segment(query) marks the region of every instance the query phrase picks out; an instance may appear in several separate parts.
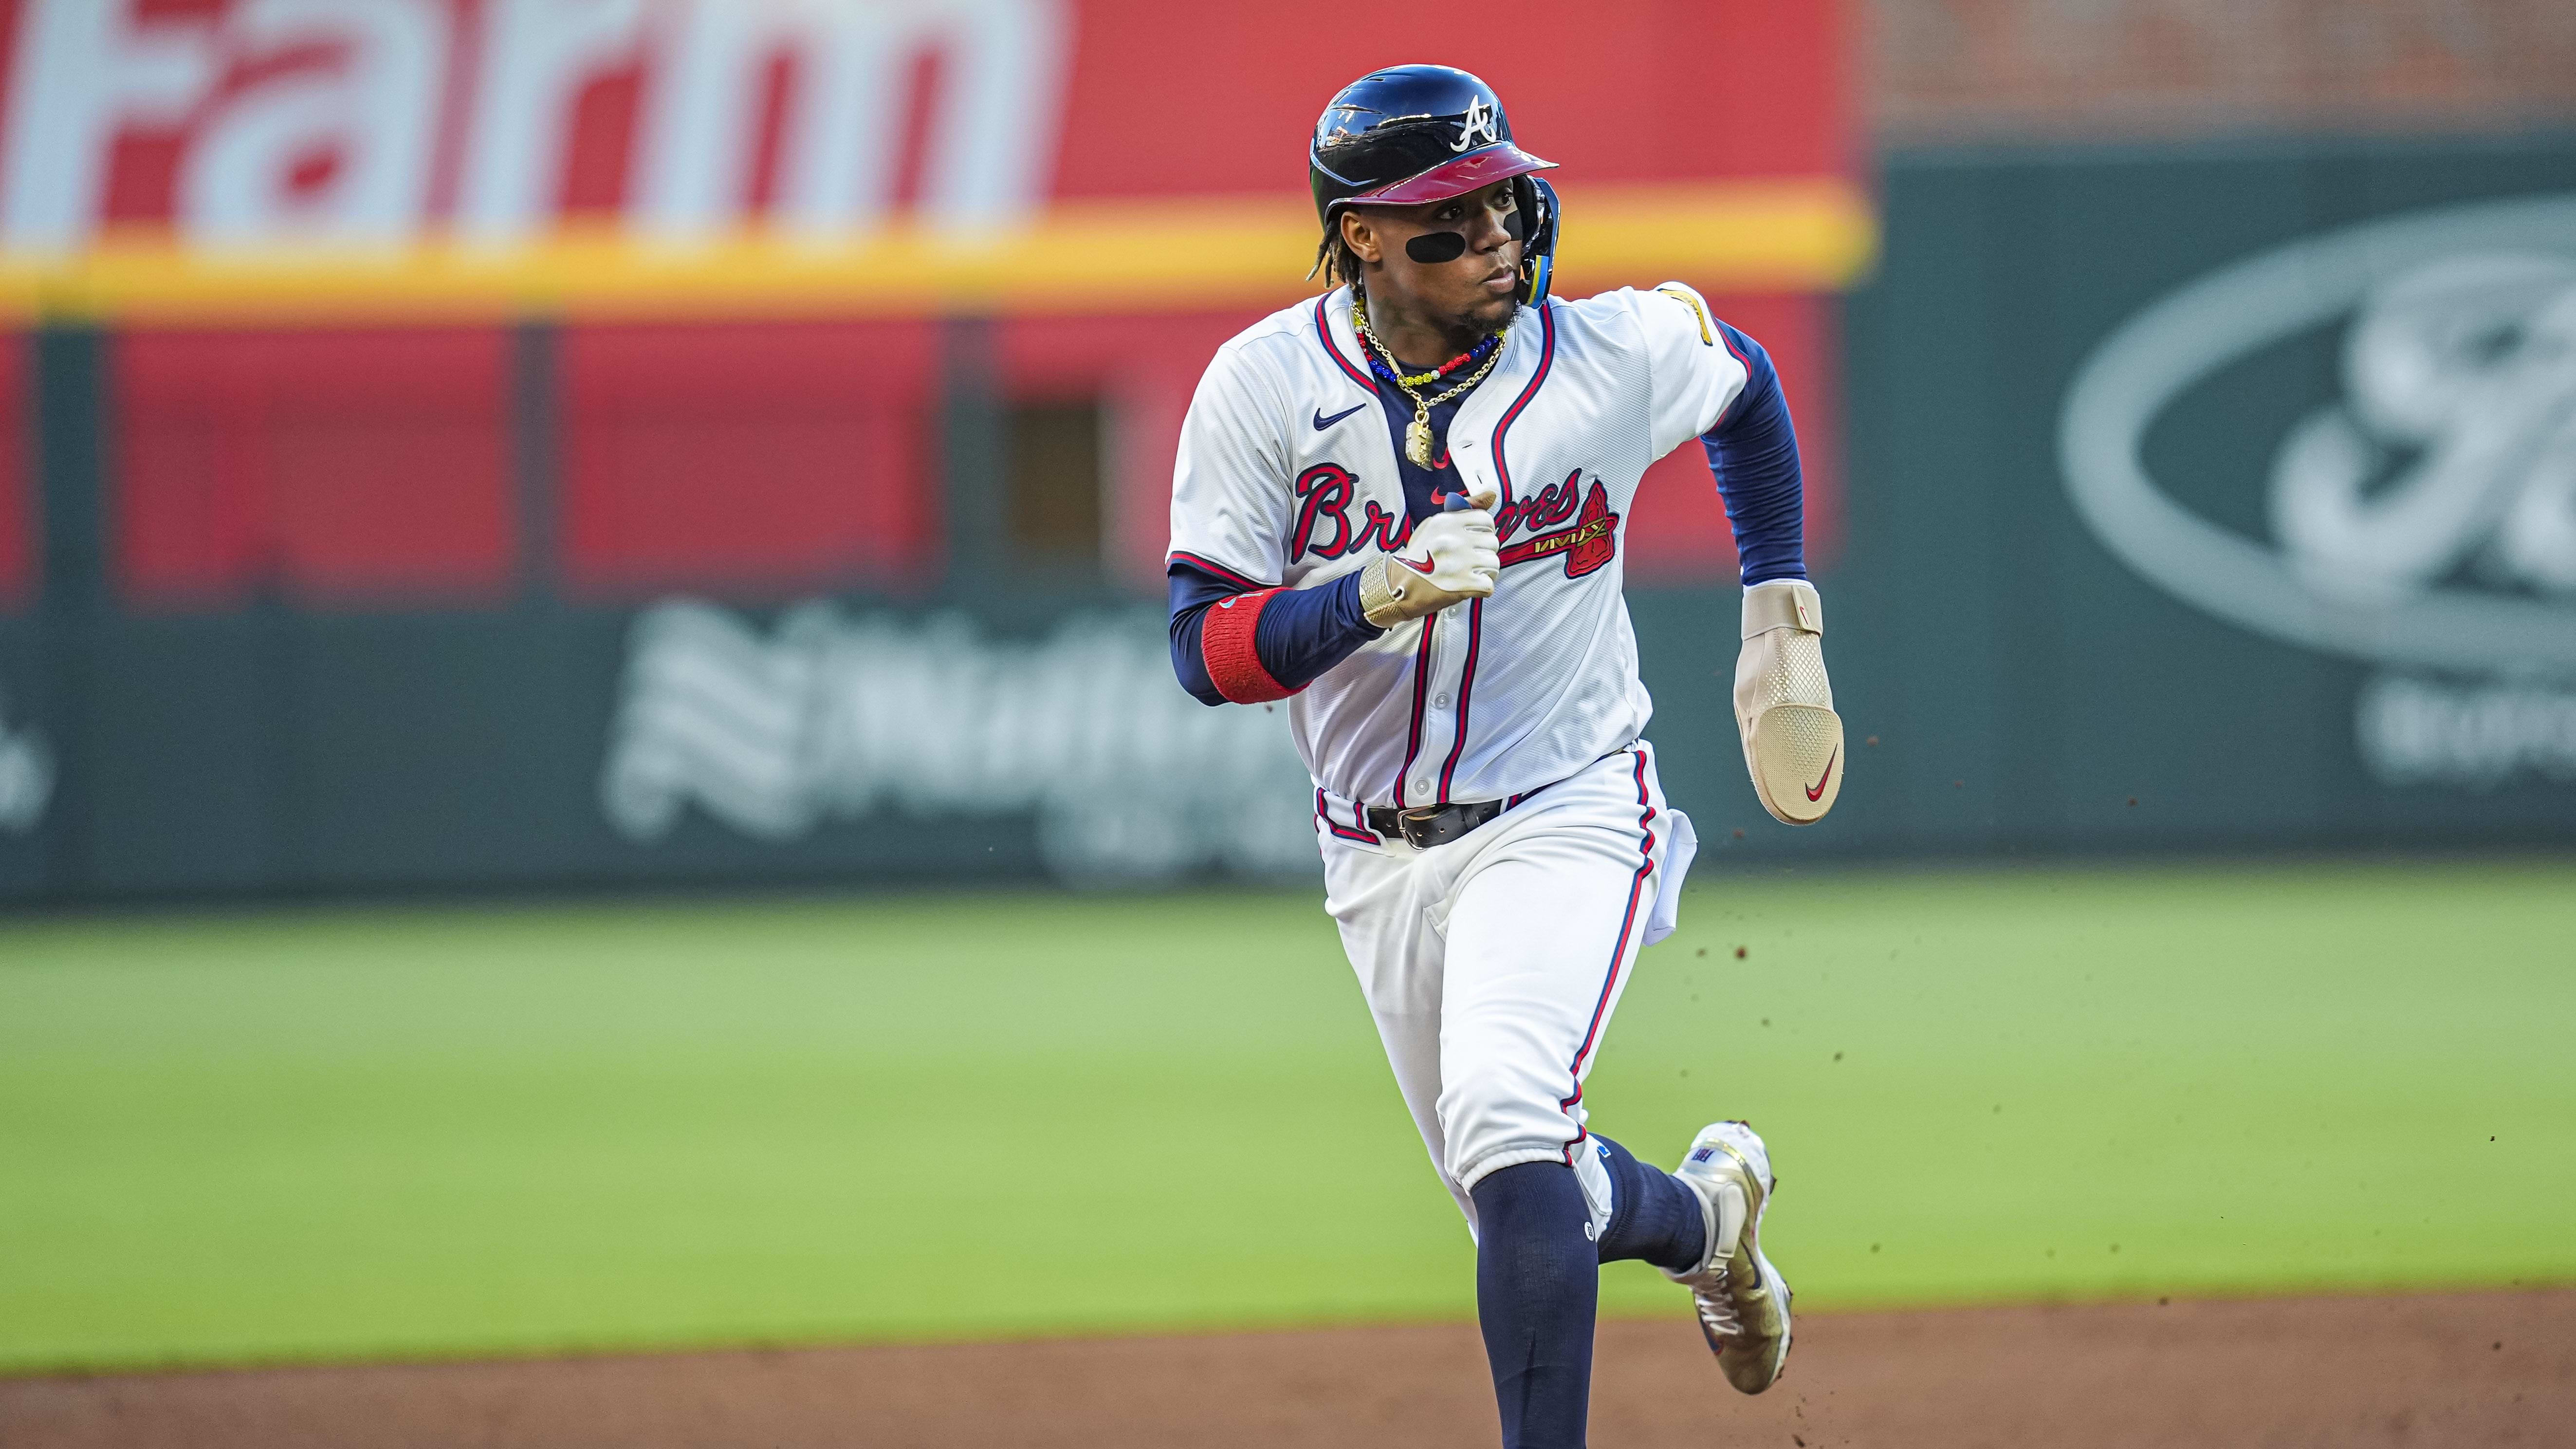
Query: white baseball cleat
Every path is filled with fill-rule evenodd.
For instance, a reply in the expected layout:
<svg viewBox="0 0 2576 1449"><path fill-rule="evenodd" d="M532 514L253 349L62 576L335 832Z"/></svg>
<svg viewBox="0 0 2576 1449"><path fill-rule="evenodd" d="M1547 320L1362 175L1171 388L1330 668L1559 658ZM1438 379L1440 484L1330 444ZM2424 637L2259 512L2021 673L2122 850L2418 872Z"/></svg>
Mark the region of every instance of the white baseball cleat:
<svg viewBox="0 0 2576 1449"><path fill-rule="evenodd" d="M1708 1256L1691 1272L1665 1274L1691 1289L1703 1333L1730 1383L1742 1393L1760 1394L1780 1376L1791 1344L1791 1289L1758 1248L1758 1229L1776 1183L1762 1139L1745 1123L1729 1121L1705 1127L1673 1175L1700 1198L1709 1233Z"/></svg>

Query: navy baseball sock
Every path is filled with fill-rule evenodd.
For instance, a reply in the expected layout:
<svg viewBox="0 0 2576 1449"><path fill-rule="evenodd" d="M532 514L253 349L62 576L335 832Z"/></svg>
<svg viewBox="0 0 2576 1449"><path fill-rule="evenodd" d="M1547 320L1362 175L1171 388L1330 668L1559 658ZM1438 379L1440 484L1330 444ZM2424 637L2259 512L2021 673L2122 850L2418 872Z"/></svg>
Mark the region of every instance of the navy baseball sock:
<svg viewBox="0 0 2576 1449"><path fill-rule="evenodd" d="M1638 1259L1679 1273L1696 1267L1706 1250L1707 1228L1699 1198L1667 1172L1638 1160L1618 1143L1596 1133L1592 1137L1606 1151L1602 1157L1613 1184L1611 1217L1597 1244L1599 1262Z"/></svg>
<svg viewBox="0 0 2576 1449"><path fill-rule="evenodd" d="M1554 1161L1506 1166L1487 1175L1471 1190L1478 1217L1477 1291L1480 1323L1496 1388L1505 1449L1583 1449L1598 1288L1597 1258L1588 1234L1589 1210L1573 1171Z"/></svg>

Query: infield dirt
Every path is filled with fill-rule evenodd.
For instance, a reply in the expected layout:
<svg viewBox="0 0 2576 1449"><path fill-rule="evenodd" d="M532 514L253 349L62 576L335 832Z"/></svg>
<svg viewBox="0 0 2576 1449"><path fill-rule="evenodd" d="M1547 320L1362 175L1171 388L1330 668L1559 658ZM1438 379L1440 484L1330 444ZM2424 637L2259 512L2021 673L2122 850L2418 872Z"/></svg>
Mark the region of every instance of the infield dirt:
<svg viewBox="0 0 2576 1449"><path fill-rule="evenodd" d="M220 1449L308 1446L943 1446L1242 1446L1246 1449L1465 1449L1494 1442L1494 1413L1473 1327L1444 1325L1217 1336L678 1354L614 1358L0 1380L0 1441L16 1449L181 1445ZM1745 1400L1725 1388L1687 1319L1605 1322L1597 1353L1594 1442L1609 1449L1729 1445L2144 1449L2148 1446L2552 1445L2576 1442L2576 1290L1858 1313L1805 1317L1789 1374L1768 1395Z"/></svg>

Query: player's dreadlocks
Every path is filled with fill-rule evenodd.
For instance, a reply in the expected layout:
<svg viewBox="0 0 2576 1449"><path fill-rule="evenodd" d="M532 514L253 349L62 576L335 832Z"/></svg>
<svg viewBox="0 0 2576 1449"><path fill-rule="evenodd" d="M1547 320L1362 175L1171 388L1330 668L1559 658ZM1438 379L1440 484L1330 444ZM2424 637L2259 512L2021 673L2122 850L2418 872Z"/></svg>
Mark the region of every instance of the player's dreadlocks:
<svg viewBox="0 0 2576 1449"><path fill-rule="evenodd" d="M1319 269L1329 285L1348 283L1356 293L1362 286L1363 264L1347 241L1340 225L1340 216L1336 214L1331 225L1319 240L1315 264L1309 273L1310 279Z"/></svg>

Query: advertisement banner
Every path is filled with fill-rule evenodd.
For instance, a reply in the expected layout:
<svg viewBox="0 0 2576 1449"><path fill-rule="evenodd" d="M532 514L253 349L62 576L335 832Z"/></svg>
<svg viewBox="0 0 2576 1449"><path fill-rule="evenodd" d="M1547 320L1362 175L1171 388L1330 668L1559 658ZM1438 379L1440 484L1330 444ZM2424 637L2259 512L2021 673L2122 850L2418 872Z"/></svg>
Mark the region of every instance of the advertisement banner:
<svg viewBox="0 0 2576 1449"><path fill-rule="evenodd" d="M2546 140L1898 157L1884 177L1889 243L1884 269L1842 304L1851 495L1840 551L1824 570L1837 698L1853 739L1848 788L1825 824L1795 832L1764 817L1745 783L1727 700L1734 603L1724 590L1630 582L1665 787L1703 825L1705 878L1766 857L2535 847L2576 840L2576 439L2567 360L2576 271L2576 145ZM284 406L255 367L183 407L126 411L123 456L90 423L114 396L185 401L209 369L175 364L176 334L117 360L118 338L56 337L35 350L26 426L44 468L41 607L0 621L0 893L49 900L320 889L1033 879L1128 883L1307 870L1312 796L1275 715L1195 705L1171 681L1152 604L1038 587L974 599L826 591L771 599L651 586L676 544L646 492L618 492L618 448L705 465L785 430L722 413L696 424L656 360L703 345L749 397L840 356L892 355L908 333L816 334L783 355L770 334L607 332L599 351L450 340L414 352L415 382L373 399L354 377L334 397L399 419L411 446L492 483L508 528L500 597L442 609L320 607L240 573L221 607L145 606L130 565L266 557L216 511L122 563L127 492L83 493L84 478L159 478L152 451ZM320 421L217 450L238 460L275 446L320 488L335 436ZM318 580L358 542L350 514L298 544ZM638 597L585 600L579 559L624 560ZM424 516L405 557L485 535L455 510ZM584 488L579 553L526 521ZM478 474L468 445L485 398L506 442ZM874 539L909 515L858 511L838 538ZM1667 490L1676 508L1713 505L1696 478ZM308 338L326 363L376 344ZM1019 366L1060 367L1077 352L1030 349ZM530 391L571 361L577 388ZM750 547L711 513L697 531ZM573 436L620 416L642 431Z"/></svg>
<svg viewBox="0 0 2576 1449"><path fill-rule="evenodd" d="M1089 883L1156 881L1215 869L1253 877L1301 873L1315 865L1307 775L1274 710L1210 710L1172 688L1165 624L1155 611L1073 615L1036 638L995 642L966 616L949 612L914 621L813 602L789 610L768 630L712 604L673 600L639 614L633 622L600 777L601 811L619 836L645 846L668 838L691 808L739 835L786 845L810 837L821 823L900 816L920 835L953 818L1033 817L1040 859L1058 879Z"/></svg>
<svg viewBox="0 0 2576 1449"><path fill-rule="evenodd" d="M1274 720L1198 709L1167 680L1157 620L1171 456L1198 375L1223 339L1317 287L1304 149L1324 100L1374 64L1435 58L1479 71L1510 97L1516 134L1564 167L1560 291L1686 280L1769 345L1805 422L1820 551L1836 536L1834 292L1865 272L1877 233L1849 133L1841 7L1616 0L1474 28L1432 11L1375 16L1365 45L1306 10L1154 0L0 0L0 357L0 893L64 898L282 889L732 879L1154 878L1275 872L1303 849L1304 792ZM1685 587L1728 579L1733 554L1701 463L1676 457L1636 509L1635 577Z"/></svg>
<svg viewBox="0 0 2576 1449"><path fill-rule="evenodd" d="M2576 840L2576 370L2576 144L2540 139L2239 145L2162 153L1912 156L1890 166L1888 266L1848 307L1853 466L1850 547L1839 570L1836 683L1859 732L1881 740L1854 760L1845 829L1893 849L2498 846Z"/></svg>
<svg viewBox="0 0 2576 1449"><path fill-rule="evenodd" d="M1373 65L1432 58L1479 71L1510 97L1518 132L1565 165L1567 205L1585 226L1564 262L1571 279L1687 278L1708 290L1829 290L1857 275L1873 245L1869 206L1852 180L1838 5L1613 0L1470 27L1438 11L1373 15L1365 43L1298 6L1200 6L1177 0L6 0L0 27L0 312L167 322L513 316L894 315L1272 308L1294 300L1315 247L1300 151L1325 98Z"/></svg>

